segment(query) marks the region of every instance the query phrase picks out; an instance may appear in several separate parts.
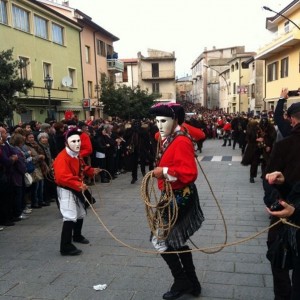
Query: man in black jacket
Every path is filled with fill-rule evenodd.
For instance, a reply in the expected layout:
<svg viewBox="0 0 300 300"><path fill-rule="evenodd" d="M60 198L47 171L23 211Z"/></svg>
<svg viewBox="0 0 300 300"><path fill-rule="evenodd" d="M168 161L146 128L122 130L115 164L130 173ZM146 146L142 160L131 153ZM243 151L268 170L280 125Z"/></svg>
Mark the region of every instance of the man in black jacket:
<svg viewBox="0 0 300 300"><path fill-rule="evenodd" d="M274 121L278 128L278 130L282 137L283 138L290 135L292 127L290 121L286 116L284 112L284 106L287 101L288 97L289 98L288 94L288 90L289 89L285 88L281 91L280 97L277 103L274 113ZM281 138L277 138L278 141Z"/></svg>
<svg viewBox="0 0 300 300"><path fill-rule="evenodd" d="M300 215L299 194L296 201L291 199L293 194L295 194L295 188L298 189L300 181L300 124L300 103L294 103L288 108L287 113L291 121L292 130L290 135L276 143L273 148L267 169L266 179L269 184L276 188L281 207L281 211L272 211L272 209L266 208L272 217L271 225L280 219L277 218L287 218L289 222L293 222L296 226L300 226L299 215ZM288 240L288 246L291 250L277 265L273 259L271 262L275 299L280 299L293 300L300 299L300 239L299 232L292 226L280 223L270 229L268 235L268 247L270 251L276 242L278 242L280 238ZM290 279L289 272L290 268L293 270L292 279ZM284 265L286 261L291 261L291 265Z"/></svg>

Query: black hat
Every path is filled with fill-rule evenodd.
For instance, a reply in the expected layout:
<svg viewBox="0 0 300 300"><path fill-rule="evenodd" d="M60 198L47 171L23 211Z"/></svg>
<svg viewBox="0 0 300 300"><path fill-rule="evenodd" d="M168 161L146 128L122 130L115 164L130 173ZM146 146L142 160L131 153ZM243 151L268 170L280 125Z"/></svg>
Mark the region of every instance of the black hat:
<svg viewBox="0 0 300 300"><path fill-rule="evenodd" d="M71 128L67 130L64 134L65 138L66 143L68 139L68 138L73 135L80 135L82 133L78 128L74 127L75 128Z"/></svg>
<svg viewBox="0 0 300 300"><path fill-rule="evenodd" d="M74 120L69 120L68 122L67 120L67 125L70 126L76 126L77 124L78 123Z"/></svg>
<svg viewBox="0 0 300 300"><path fill-rule="evenodd" d="M176 119L178 120L178 124L181 125L184 121L185 117L185 113L184 109L180 104L174 103L162 104L160 103L155 105L150 108L149 113L154 115L156 116L160 116L171 117L172 119Z"/></svg>
<svg viewBox="0 0 300 300"><path fill-rule="evenodd" d="M300 102L296 102L298 103L293 103L287 110L287 115L290 117L295 114L299 112L300 112Z"/></svg>
<svg viewBox="0 0 300 300"><path fill-rule="evenodd" d="M78 127L81 129L86 126L89 126L83 121L79 121L78 123Z"/></svg>

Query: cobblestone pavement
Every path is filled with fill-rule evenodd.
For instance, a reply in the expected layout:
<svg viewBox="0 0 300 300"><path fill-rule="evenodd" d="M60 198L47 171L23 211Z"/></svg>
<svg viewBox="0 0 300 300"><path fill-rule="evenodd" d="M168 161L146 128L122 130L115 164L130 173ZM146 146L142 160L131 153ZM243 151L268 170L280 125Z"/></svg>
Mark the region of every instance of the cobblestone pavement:
<svg viewBox="0 0 300 300"><path fill-rule="evenodd" d="M90 241L90 245L77 245L84 251L82 255L74 257L60 256L59 245L62 220L59 212L54 202L50 207L34 210L28 219L18 222L16 226L4 228L0 233L0 299L51 299L152 300L161 299L163 293L167 291L172 281L170 273L161 257L156 254L150 254L135 250L121 244L117 239L130 246L140 249L153 250L149 241L149 231L140 194L141 182L141 174L136 184L130 184L132 174L126 173L118 176L111 184L96 183L91 189L97 201L94 206L99 219L90 208L84 223L83 233ZM220 204L225 217L228 230L228 243L235 242L255 234L268 226L269 220L263 204L263 193L261 179L257 178L254 184L249 183L249 167L245 167L240 164L240 150L222 146L222 140L207 140L198 158L200 165L197 186L202 207L206 218L200 230L192 237L192 241L200 248L223 243L225 233L221 215L201 169L205 172L214 193ZM266 258L266 232L256 238L236 245L227 247L215 254L207 254L198 251L193 253L194 261L203 289L199 299L206 300L220 299L265 300L273 300L272 281L269 264ZM92 286L107 283L107 288L102 291L95 291ZM187 295L179 299L197 299ZM105 224L106 228L101 224L100 220Z"/></svg>

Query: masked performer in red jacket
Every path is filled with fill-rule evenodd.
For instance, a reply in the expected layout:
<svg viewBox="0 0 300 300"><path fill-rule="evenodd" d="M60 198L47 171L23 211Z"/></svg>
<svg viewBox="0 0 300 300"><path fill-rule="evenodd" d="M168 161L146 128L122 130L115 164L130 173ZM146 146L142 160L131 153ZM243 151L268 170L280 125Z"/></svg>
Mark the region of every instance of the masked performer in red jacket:
<svg viewBox="0 0 300 300"><path fill-rule="evenodd" d="M83 181L84 175L92 177L101 171L99 168L95 168L85 165L83 159L79 156L81 143L80 135L81 133L75 127L65 132L66 148L60 152L56 158L53 165L54 169L55 181L57 185L58 199L61 213L63 217L63 224L61 238L60 251L62 255L79 255L82 251L75 247L72 243L72 233L73 235L73 241L78 243L87 244L90 242L81 234L83 219L86 214L86 206L85 199L82 192L87 190L87 186Z"/></svg>
<svg viewBox="0 0 300 300"><path fill-rule="evenodd" d="M203 213L200 206L197 190L194 183L198 175L193 142L190 136L180 125L183 123L185 115L183 107L174 103L168 104L159 104L154 106L150 109L150 113L156 116L156 121L161 137L161 150L158 164L152 174L158 179L158 186L163 195L165 192L165 184L167 180L170 183L178 206L178 217L174 225L165 239L158 238L155 236L152 237L152 242L155 248L160 252L162 257L166 262L170 269L174 279L171 289L163 295L163 299L176 299L185 294L191 294L197 297L201 292L201 286L196 274L191 252L176 254L165 254L169 251L179 251L190 250L186 243L188 238L194 234L200 227L204 219ZM168 222L168 216L164 216L165 221Z"/></svg>

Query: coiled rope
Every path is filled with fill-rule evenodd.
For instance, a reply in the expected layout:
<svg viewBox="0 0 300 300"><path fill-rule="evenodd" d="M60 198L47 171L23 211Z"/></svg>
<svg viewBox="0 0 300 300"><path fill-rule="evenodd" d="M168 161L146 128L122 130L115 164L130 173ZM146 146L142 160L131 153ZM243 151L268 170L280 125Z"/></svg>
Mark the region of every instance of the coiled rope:
<svg viewBox="0 0 300 300"><path fill-rule="evenodd" d="M164 193L161 194L159 198L157 195L154 187L153 176L153 171L149 171L143 178L141 186L141 196L144 201L146 214L147 219L149 227L152 233L158 240L162 240L166 238L175 224L178 216L178 207L177 202L172 189L171 184L167 181L164 182L165 188ZM151 201L151 198L154 198L154 201ZM165 222L167 218L168 222Z"/></svg>

